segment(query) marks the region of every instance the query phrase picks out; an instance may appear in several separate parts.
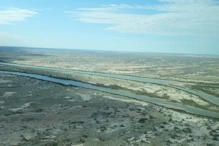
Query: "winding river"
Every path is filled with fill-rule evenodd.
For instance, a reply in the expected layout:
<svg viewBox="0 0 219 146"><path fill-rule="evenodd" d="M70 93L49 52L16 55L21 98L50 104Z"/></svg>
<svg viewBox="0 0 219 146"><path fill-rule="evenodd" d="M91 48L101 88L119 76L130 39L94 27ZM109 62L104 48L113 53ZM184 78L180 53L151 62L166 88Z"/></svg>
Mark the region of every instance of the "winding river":
<svg viewBox="0 0 219 146"><path fill-rule="evenodd" d="M48 81L65 85L70 85L84 88L91 89L95 90L109 93L114 94L125 96L131 98L140 100L153 103L159 105L171 108L182 110L186 112L198 115L216 118L219 118L219 113L214 112L190 106L184 105L177 103L167 101L163 99L148 97L150 96L138 95L131 92L121 90L117 90L103 87L99 87L94 85L89 84L71 80L67 80L50 77L41 75L27 73L15 72L4 71L0 71L0 73L8 74L12 74L17 75L29 77L46 81Z"/></svg>
<svg viewBox="0 0 219 146"><path fill-rule="evenodd" d="M216 105L219 105L219 97L214 96L201 91L193 90L188 88L184 88L177 86L170 85L169 83L171 80L153 79L152 78L140 77L124 75L114 74L104 73L92 72L86 71L82 71L70 69L62 69L46 67L38 66L24 65L20 64L6 63L0 62L0 66L1 64L4 65L14 66L23 67L39 69L43 69L57 71L63 71L79 73L84 74L100 76L104 77L108 77L121 79L135 81L147 83L152 83L166 86L178 89L189 93L192 94L196 95L203 99Z"/></svg>

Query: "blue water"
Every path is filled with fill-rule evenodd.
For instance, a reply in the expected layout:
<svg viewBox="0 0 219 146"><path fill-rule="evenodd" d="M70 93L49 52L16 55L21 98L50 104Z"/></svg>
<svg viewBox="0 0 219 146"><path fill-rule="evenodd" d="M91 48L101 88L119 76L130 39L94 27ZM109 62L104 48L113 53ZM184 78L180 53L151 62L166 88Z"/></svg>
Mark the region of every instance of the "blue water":
<svg viewBox="0 0 219 146"><path fill-rule="evenodd" d="M93 75L107 77L122 79L134 81L137 81L147 83L152 83L167 86L171 87L188 92L189 93L196 95L203 99L216 105L219 105L219 98L215 96L205 93L201 91L191 90L193 89L184 88L176 86L170 85L168 83L170 80L155 79L143 77L139 77L123 75L116 74L98 73L96 72L82 71L66 69L62 69L46 67L36 66L24 65L18 64L6 63L0 62L0 64L5 65L15 66L24 67L39 69L43 69L57 71L62 71L73 72L77 73Z"/></svg>
<svg viewBox="0 0 219 146"><path fill-rule="evenodd" d="M131 98L140 100L153 103L155 104L164 106L170 108L179 109L187 112L190 113L208 117L219 118L219 113L214 112L190 106L184 105L177 103L167 101L163 99L155 98L147 96L142 95L138 95L131 92L121 90L117 90L103 87L99 87L94 85L89 84L71 80L67 80L50 77L41 75L26 73L16 72L0 71L0 73L11 74L29 77L42 80L58 83L65 85L70 85L84 88L88 89L92 89L95 90L109 93L114 94L125 96Z"/></svg>

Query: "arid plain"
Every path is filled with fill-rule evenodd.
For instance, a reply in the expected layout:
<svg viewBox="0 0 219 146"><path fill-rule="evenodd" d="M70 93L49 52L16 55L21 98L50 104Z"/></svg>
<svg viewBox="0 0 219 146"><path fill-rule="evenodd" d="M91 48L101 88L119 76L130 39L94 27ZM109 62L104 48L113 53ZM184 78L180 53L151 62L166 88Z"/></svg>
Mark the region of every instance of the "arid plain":
<svg viewBox="0 0 219 146"><path fill-rule="evenodd" d="M0 77L0 145L37 145L41 146L46 145L50 146L97 145L183 145L210 145L214 146L219 145L219 123L218 118L206 117L194 114L190 114L177 108L171 107L161 106L157 104L99 91L72 86L68 86L41 80L16 75L1 73ZM0 47L0 61L8 64L0 64L0 71L9 71L31 73L65 79L69 79L91 84L96 86L131 92L139 95L143 95L165 100L171 102L198 108L214 112L219 114L219 109L218 105L199 96L181 89L189 89L206 93L215 97L219 98L219 56L168 54L138 53L70 50L25 48ZM169 85L163 85L109 77L67 71L69 70L86 71L97 73L104 73L165 80ZM49 69L35 68L29 67L34 66L46 67ZM16 66L12 64L20 64L29 66ZM62 69L60 70L51 70L51 68Z"/></svg>

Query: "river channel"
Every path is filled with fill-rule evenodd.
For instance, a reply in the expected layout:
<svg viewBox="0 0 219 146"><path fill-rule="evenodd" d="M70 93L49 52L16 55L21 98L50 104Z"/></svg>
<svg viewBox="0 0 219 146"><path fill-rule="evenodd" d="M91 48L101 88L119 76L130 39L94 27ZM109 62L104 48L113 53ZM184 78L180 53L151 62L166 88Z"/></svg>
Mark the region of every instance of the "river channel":
<svg viewBox="0 0 219 146"><path fill-rule="evenodd" d="M122 79L127 80L142 82L147 83L152 83L166 86L178 89L189 93L192 94L196 95L205 100L212 103L212 104L219 105L219 97L214 96L201 91L199 91L187 88L180 87L178 86L171 85L168 83L172 81L170 80L154 79L152 78L140 77L124 75L114 74L104 73L92 72L86 71L82 71L70 69L64 69L54 68L39 66L24 65L20 64L6 63L0 62L0 65L5 65L23 67L39 69L43 69L57 71L75 72L76 73L93 75L107 77Z"/></svg>
<svg viewBox="0 0 219 146"><path fill-rule="evenodd" d="M212 117L215 118L219 118L219 113L214 112L190 106L172 102L167 101L163 99L155 98L143 95L138 95L134 93L122 90L118 90L109 88L96 86L91 84L79 82L78 81L68 80L51 77L46 76L42 75L27 73L18 72L0 71L0 73L8 74L12 74L16 75L29 77L46 81L57 83L69 86L75 86L84 88L89 89L105 92L118 95L124 96L135 99L152 103L166 107L176 109L182 110L186 112L202 116Z"/></svg>

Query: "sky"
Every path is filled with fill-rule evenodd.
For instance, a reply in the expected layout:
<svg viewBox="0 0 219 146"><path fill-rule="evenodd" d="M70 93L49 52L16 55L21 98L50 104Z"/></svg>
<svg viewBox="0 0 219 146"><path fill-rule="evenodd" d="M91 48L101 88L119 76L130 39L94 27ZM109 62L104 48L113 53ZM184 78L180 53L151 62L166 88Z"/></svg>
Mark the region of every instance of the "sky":
<svg viewBox="0 0 219 146"><path fill-rule="evenodd" d="M0 46L16 46L49 48L99 50L126 51L149 52L172 53L207 54L219 55L219 0L109 0L82 0L78 1L72 0L0 0Z"/></svg>

